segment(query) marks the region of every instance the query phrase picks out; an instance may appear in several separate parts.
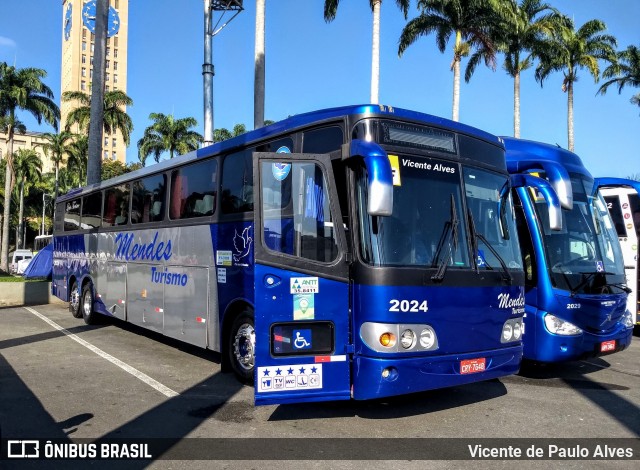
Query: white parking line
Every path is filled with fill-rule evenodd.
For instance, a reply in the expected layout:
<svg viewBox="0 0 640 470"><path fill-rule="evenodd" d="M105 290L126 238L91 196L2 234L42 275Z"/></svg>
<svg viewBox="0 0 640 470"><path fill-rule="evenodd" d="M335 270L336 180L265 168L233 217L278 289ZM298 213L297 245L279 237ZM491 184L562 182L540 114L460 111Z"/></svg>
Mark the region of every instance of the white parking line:
<svg viewBox="0 0 640 470"><path fill-rule="evenodd" d="M90 343L71 333L67 330L56 323L30 307L23 307L28 311L47 323L54 328L91 351L127 372L153 388L168 397L174 397L179 395L178 393L169 388L131 366L103 351Z"/></svg>

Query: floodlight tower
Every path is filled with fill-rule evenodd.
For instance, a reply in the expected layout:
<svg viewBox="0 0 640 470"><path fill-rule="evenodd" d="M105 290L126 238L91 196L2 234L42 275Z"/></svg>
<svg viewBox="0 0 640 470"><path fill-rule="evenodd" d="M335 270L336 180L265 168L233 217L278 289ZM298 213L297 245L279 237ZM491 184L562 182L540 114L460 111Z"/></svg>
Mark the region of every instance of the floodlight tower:
<svg viewBox="0 0 640 470"><path fill-rule="evenodd" d="M243 0L204 0L204 49L203 78L204 116L204 137L203 146L211 145L213 142L213 83L214 69L212 57L212 38L217 34L232 20L243 10ZM214 25L213 21L214 12L219 12L219 15ZM232 15L228 20L223 22L223 20L228 11Z"/></svg>

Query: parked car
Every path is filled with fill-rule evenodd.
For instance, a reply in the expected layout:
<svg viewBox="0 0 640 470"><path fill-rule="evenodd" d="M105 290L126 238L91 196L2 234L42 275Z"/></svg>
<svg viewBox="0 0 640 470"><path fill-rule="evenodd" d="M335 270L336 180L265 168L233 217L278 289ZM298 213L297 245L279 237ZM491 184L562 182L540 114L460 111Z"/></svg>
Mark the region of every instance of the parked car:
<svg viewBox="0 0 640 470"><path fill-rule="evenodd" d="M10 273L15 274L22 274L30 261L33 257L33 251L26 249L19 249L9 254L9 267ZM21 261L27 261L22 263L20 263Z"/></svg>

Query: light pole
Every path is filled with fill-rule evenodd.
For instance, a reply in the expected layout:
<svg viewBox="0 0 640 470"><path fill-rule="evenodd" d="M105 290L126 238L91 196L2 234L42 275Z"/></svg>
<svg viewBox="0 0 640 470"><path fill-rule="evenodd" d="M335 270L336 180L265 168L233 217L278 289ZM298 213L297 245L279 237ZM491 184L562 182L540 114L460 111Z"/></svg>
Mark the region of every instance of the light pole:
<svg viewBox="0 0 640 470"><path fill-rule="evenodd" d="M212 42L212 38L222 30L232 20L243 10L243 0L204 0L204 62L202 68L203 79L204 121L204 132L203 147L213 144L213 78L214 74ZM216 23L213 26L212 17L214 11L222 12ZM227 11L235 12L228 21L222 22Z"/></svg>

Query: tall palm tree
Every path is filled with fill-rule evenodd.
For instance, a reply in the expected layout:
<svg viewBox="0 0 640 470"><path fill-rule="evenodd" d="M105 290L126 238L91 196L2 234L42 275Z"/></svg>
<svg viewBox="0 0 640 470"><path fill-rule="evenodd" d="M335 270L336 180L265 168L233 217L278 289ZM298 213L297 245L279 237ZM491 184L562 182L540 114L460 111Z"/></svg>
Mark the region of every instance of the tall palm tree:
<svg viewBox="0 0 640 470"><path fill-rule="evenodd" d="M2 238L2 246L0 252L0 269L8 271L8 263L10 201L13 184L13 156L14 134L19 121L15 113L20 110L26 111L32 115L40 125L43 120L57 129L60 113L59 109L53 100L53 91L42 81L47 75L46 70L35 68L28 68L18 69L3 62L0 66L0 116L4 117L5 127L7 135L6 170Z"/></svg>
<svg viewBox="0 0 640 470"><path fill-rule="evenodd" d="M554 34L560 32L561 28L568 26L568 19L552 6L540 0L512 0L505 0L499 4L501 8L501 16L496 41L500 52L504 53L505 59L503 66L507 73L514 81L514 137L520 138L520 81L522 72L532 67L535 58L547 48Z"/></svg>
<svg viewBox="0 0 640 470"><path fill-rule="evenodd" d="M33 184L41 177L42 171L42 163L40 157L36 151L32 149L21 148L14 153L14 166L16 178L20 185L19 198L18 235L16 241L16 248L20 247L24 248L23 232L24 220L24 207L25 185L29 182Z"/></svg>
<svg viewBox="0 0 640 470"><path fill-rule="evenodd" d="M173 115L165 115L161 113L152 113L148 116L154 123L146 128L143 137L137 142L140 162L144 165L148 156L153 154L155 161L159 163L161 154L166 151L170 153L170 158L174 157L176 153L183 154L197 149L204 137L190 128L197 126L196 118L190 117L175 119Z"/></svg>
<svg viewBox="0 0 640 470"><path fill-rule="evenodd" d="M603 33L606 29L605 23L596 19L587 22L576 31L573 26L561 30L540 57L540 62L536 70L536 78L542 86L545 79L553 72L563 72L562 90L567 93L567 111L568 149L574 151L574 124L573 119L574 97L574 84L578 79L578 70L584 68L591 74L595 82L599 82L600 70L598 60L604 60L615 63L615 49L617 42L613 36Z"/></svg>
<svg viewBox="0 0 640 470"><path fill-rule="evenodd" d="M373 13L372 55L371 79L370 102L376 105L379 101L380 49L380 11L382 0L369 0L370 6ZM330 22L334 20L336 16L339 3L339 0L325 0L324 5L324 18L326 22ZM410 0L395 0L397 5L403 13L405 18L407 18Z"/></svg>
<svg viewBox="0 0 640 470"><path fill-rule="evenodd" d="M254 85L254 130L264 126L265 89L265 4L266 0L256 0L255 40L255 53L254 62L255 66Z"/></svg>
<svg viewBox="0 0 640 470"><path fill-rule="evenodd" d="M89 139L87 135L80 134L75 136L75 140L69 145L68 152L69 157L67 166L69 170L72 170L74 175L78 175L77 185L82 186L86 184L89 153Z"/></svg>
<svg viewBox="0 0 640 470"><path fill-rule="evenodd" d="M130 140L130 136L133 129L133 123L125 108L133 105L133 100L121 90L113 90L104 93L104 118L103 127L105 132L110 133L120 130L125 143L128 147ZM66 130L69 130L72 125L77 124L82 131L88 131L91 113L91 97L86 93L79 91L68 91L63 93L62 98L65 101L77 101L80 105L67 115Z"/></svg>
<svg viewBox="0 0 640 470"><path fill-rule="evenodd" d="M640 87L640 49L633 45L629 45L626 50L617 52L617 61L608 66L602 73L602 77L609 79L599 89L598 93L605 94L609 86L616 84L620 94L626 85L636 87ZM631 98L631 103L636 105L640 103L640 94L637 94Z"/></svg>
<svg viewBox="0 0 640 470"><path fill-rule="evenodd" d="M478 63L482 60L494 70L497 50L492 37L500 17L492 1L488 0L418 0L417 5L422 11L420 16L409 21L403 30L399 42L398 53L401 57L405 50L420 37L435 34L437 47L443 54L451 36L455 36L451 68L454 74L453 87L452 120L459 121L460 81L460 65L462 58L468 56L473 48L475 52L468 63L465 73L465 81L469 81Z"/></svg>
<svg viewBox="0 0 640 470"><path fill-rule="evenodd" d="M60 165L64 162L65 156L68 156L69 145L74 135L66 130L59 133L46 133L41 137L46 141L42 146L44 151L48 158L50 158L54 165L55 171L55 180L54 199L57 198L59 190L58 185L58 178Z"/></svg>

